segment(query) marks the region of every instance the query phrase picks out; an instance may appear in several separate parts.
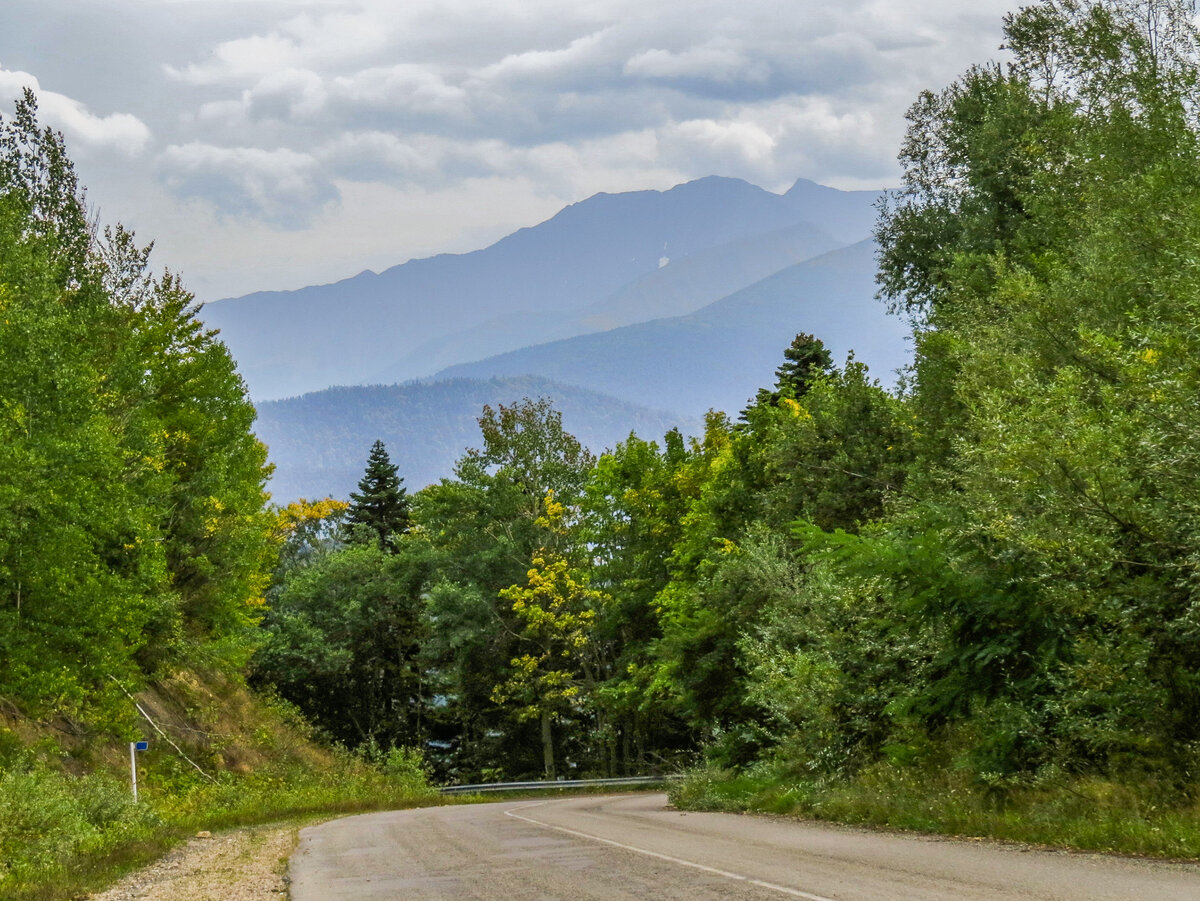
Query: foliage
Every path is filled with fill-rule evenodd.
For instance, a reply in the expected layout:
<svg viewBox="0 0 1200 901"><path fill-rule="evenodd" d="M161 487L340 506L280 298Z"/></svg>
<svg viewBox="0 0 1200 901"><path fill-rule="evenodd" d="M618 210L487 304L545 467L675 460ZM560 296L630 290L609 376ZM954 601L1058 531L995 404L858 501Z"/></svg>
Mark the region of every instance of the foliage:
<svg viewBox="0 0 1200 901"><path fill-rule="evenodd" d="M785 397L793 400L806 394L815 380L833 369L833 358L821 340L808 333L799 333L784 351L784 362L776 370L776 386L774 392L761 388L754 399L757 406L778 406ZM745 410L742 415L743 420L750 410Z"/></svg>
<svg viewBox="0 0 1200 901"><path fill-rule="evenodd" d="M350 494L350 502L345 519L349 540L356 542L369 539L387 550L394 550L399 536L408 530L410 521L409 502L396 466L391 463L383 442L378 440L372 446L364 475L358 484L359 492Z"/></svg>
<svg viewBox="0 0 1200 901"><path fill-rule="evenodd" d="M1139 785L1117 783L1091 776L1019 787L1006 793L1001 804L993 794L980 791L969 775L940 761L921 766L884 761L849 779L814 778L797 773L783 762L773 762L739 774L709 766L695 769L670 787L671 803L685 810L756 811L908 831L937 832L976 840L986 838L1046 846L1145 856L1192 859L1200 857L1200 812L1194 803L1172 804L1163 802L1164 786L1152 782Z"/></svg>
<svg viewBox="0 0 1200 901"><path fill-rule="evenodd" d="M884 205L878 230L882 292L914 321L917 356L910 391L900 399L865 392L850 368L816 381L796 408L816 424L775 439L769 402L746 410L743 432L762 438L759 462L732 439L724 473L763 487L757 520L719 564L702 557L688 592L659 596L677 634L739 636L717 671L734 676L752 708L741 726L763 723L774 748L731 757L726 727L713 759L751 765L734 775L702 774L680 792L690 803L747 806L896 825L1166 854L1195 854L1195 782L1200 697L1195 560L1196 337L1200 52L1191 2L1046 0L1005 18L1010 64L976 66L942 93L924 93L913 107L904 148L905 186ZM792 512L791 545L773 515Z"/></svg>
<svg viewBox="0 0 1200 901"><path fill-rule="evenodd" d="M428 569L420 556L403 548L392 554L376 543L348 546L286 571L263 625L266 639L252 662L255 681L273 685L283 698L298 705L330 737L352 744L376 743L389 747L423 744L422 714L425 703L417 657L423 636L421 591Z"/></svg>
<svg viewBox="0 0 1200 901"><path fill-rule="evenodd" d="M249 432L251 415L226 352L197 326L178 280L146 275L147 250L118 228L96 243L81 238L82 202L55 136L35 130L28 100L0 142L0 314L0 647L4 692L34 711L117 722L118 681L135 683L174 654L243 660L266 597L253 676L380 765L414 776L418 746L440 778L468 781L505 775L646 771L704 755L710 764L678 791L695 804L742 806L1042 840L1061 827L1081 846L1195 854L1195 778L1200 748L1200 418L1200 338L1200 44L1182 0L1044 0L1005 18L1010 63L976 65L945 90L918 98L901 155L906 180L880 212L881 292L912 321L917 361L901 393L886 392L852 356L836 367L818 337L798 334L775 376L736 420L712 411L694 439L671 430L659 444L634 435L595 459L544 398L482 408L479 447L466 451L449 477L407 498L381 443L350 506L331 500L262 512L262 451ZM84 848L106 793L56 814ZM279 555L270 587L261 578L271 548ZM1092 825L1074 796L1101 812ZM14 823L42 815L12 806Z"/></svg>
<svg viewBox="0 0 1200 901"><path fill-rule="evenodd" d="M561 554L541 547L533 556L525 585L514 585L499 592L500 599L511 602L511 611L520 627L508 680L493 689L492 699L501 704L516 701L518 719L538 719L541 725L545 773L548 779L556 775L552 725L566 713L584 711L602 675L605 662L592 635L598 613L610 599L602 593L587 587L586 580ZM542 524L553 533L564 534L565 507L555 500L551 491L545 500Z"/></svg>
<svg viewBox="0 0 1200 901"><path fill-rule="evenodd" d="M978 773L1030 773L1057 766L1135 776L1164 767L1181 774L1190 770L1199 697L1193 678L1200 652L1193 636L1192 499L1178 479L1189 479L1192 412L1181 396L1197 388L1191 359L1197 169L1196 92L1197 38L1186 18L1190 5L1163 1L1136 4L1047 2L1010 17L1006 24L1014 64L973 70L939 97L925 96L914 110L906 151L907 185L881 224L883 288L923 316L918 341L916 408L921 472L908 509L893 523L892 539L932 552L920 568L882 566L889 591L940 633L926 683L913 686L908 709L929 729L963 721L979 730L972 765Z"/></svg>
<svg viewBox="0 0 1200 901"><path fill-rule="evenodd" d="M124 718L117 683L136 684L167 662L192 657L241 665L254 638L271 551L270 520L264 509L265 450L249 431L254 415L228 353L198 322L192 297L171 273L155 276L148 269L149 252L120 226L96 234L60 135L38 128L34 96L28 92L11 119L0 121L0 352L5 362L0 379L0 591L0 693L33 715L70 717L119 729Z"/></svg>
<svg viewBox="0 0 1200 901"><path fill-rule="evenodd" d="M256 703L256 740L271 745L269 761L247 773L222 772L213 782L204 782L191 770L172 773L171 759L150 752L153 761L144 761L139 804L133 804L126 770L124 778L100 766L83 775L73 775L56 766L52 756L26 752L0 769L0 895L14 901L41 901L78 897L111 881L122 871L145 862L200 830L215 830L302 818L437 803L438 796L430 790L422 754L411 749L396 749L374 761L342 751L322 752L295 737L274 712Z"/></svg>
<svg viewBox="0 0 1200 901"><path fill-rule="evenodd" d="M282 580L281 576L289 569L303 565L341 546L341 536L346 512L350 503L330 497L313 502L302 498L276 510L274 537L280 548L275 580L276 587Z"/></svg>

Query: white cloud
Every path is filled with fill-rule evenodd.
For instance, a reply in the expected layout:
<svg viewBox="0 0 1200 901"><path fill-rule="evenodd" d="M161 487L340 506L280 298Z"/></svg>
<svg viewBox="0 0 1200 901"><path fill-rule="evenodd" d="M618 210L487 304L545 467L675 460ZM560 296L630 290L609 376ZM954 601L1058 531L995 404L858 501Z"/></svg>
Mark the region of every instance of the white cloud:
<svg viewBox="0 0 1200 901"><path fill-rule="evenodd" d="M415 64L398 64L387 67L375 67L333 79L330 91L338 101L360 107L464 117L468 115L470 108L468 93L464 88L448 83L445 78L428 67Z"/></svg>
<svg viewBox="0 0 1200 901"><path fill-rule="evenodd" d="M273 118L308 118L322 112L327 99L327 93L322 77L309 69L289 68L271 72L261 79L247 97L251 116Z"/></svg>
<svg viewBox="0 0 1200 901"><path fill-rule="evenodd" d="M260 79L282 69L338 69L383 51L393 44L409 13L401 5L385 2L361 2L352 10L329 8L337 5L328 2L321 8L285 19L266 32L222 41L213 47L206 59L183 66L165 65L163 70L173 78L192 85L234 85Z"/></svg>
<svg viewBox="0 0 1200 901"><path fill-rule="evenodd" d="M611 27L573 39L567 46L548 50L534 50L507 55L498 62L480 69L475 76L486 81L552 76L586 67L600 65L611 61L604 52L606 39L612 32Z"/></svg>
<svg viewBox="0 0 1200 901"><path fill-rule="evenodd" d="M763 60L753 61L743 47L725 39L715 39L702 45L677 52L661 49L652 49L639 53L625 62L623 70L626 75L637 77L667 79L693 78L726 82L740 80L763 83L769 75L769 65Z"/></svg>
<svg viewBox="0 0 1200 901"><path fill-rule="evenodd" d="M75 144L114 150L126 156L136 156L145 149L151 138L151 131L138 117L125 113L113 113L106 116L98 116L90 112L84 104L65 95L42 89L37 78L30 73L0 68L0 98L15 100L20 97L27 86L37 95L40 114L44 121L63 132Z"/></svg>
<svg viewBox="0 0 1200 901"><path fill-rule="evenodd" d="M762 127L752 122L738 121L717 122L711 118L680 123L664 130L668 139L680 140L718 158L731 156L740 161L756 163L769 159L776 146L776 140Z"/></svg>
<svg viewBox="0 0 1200 901"><path fill-rule="evenodd" d="M136 153L164 147L152 166L132 167L115 153L87 154L80 175L110 210L174 249L170 264L196 274L220 266L222 282L233 292L239 264L213 261L206 240L242 260L269 253L246 279L287 271L293 247L305 248L307 281L325 256L332 277L352 270L355 247L368 232L375 257L466 246L464 235L481 237L597 192L664 187L706 174L735 175L778 191L799 176L844 186L881 186L894 180L904 110L921 88L943 86L971 63L996 55L1002 14L1014 0L846 0L838 4L806 0L592 0L574 5L555 0L110 0L96 6L61 0L6 0L0 6L0 56L63 92L41 92L44 119L67 132L73 145ZM21 41L21 24L32 15L43 21L44 41ZM30 74L0 70L0 92L35 80ZM180 222L205 209L202 230ZM371 226L351 230L359 205ZM139 27L106 31L107 24L128 19ZM378 197L402 204L390 218ZM192 240L218 230L232 238ZM436 219L437 227L422 229L421 217Z"/></svg>
<svg viewBox="0 0 1200 901"><path fill-rule="evenodd" d="M164 65L164 71L173 78L194 85L239 84L250 78L260 78L276 70L294 67L301 62L301 56L295 43L285 35L274 32L266 35L257 35L224 42L213 48L209 59L180 68L169 65Z"/></svg>
<svg viewBox="0 0 1200 901"><path fill-rule="evenodd" d="M158 171L170 187L183 196L202 198L210 202L222 213L262 220L284 229L298 229L309 225L318 211L338 198L337 190L313 156L288 149L265 150L251 147L222 147L195 142L169 146L157 160Z"/></svg>
<svg viewBox="0 0 1200 901"><path fill-rule="evenodd" d="M321 146L316 154L323 164L346 179L366 182L373 181L409 181L434 176L442 161L450 142L419 135L406 140L386 132L362 132L342 135Z"/></svg>

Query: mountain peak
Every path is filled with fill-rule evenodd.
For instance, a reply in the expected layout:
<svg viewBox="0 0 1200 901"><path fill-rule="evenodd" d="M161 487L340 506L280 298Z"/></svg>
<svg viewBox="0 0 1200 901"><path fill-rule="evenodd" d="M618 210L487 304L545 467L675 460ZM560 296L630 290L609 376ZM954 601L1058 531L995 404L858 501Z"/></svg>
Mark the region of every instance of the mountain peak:
<svg viewBox="0 0 1200 901"><path fill-rule="evenodd" d="M368 271L334 284L225 301L203 308L207 324L219 328L256 400L295 395L337 384L361 384L384 372L397 381L424 376L446 364L462 362L594 328L578 314L657 274L663 257L670 257L669 275L678 277L678 293L704 297L714 284L739 287L725 270L705 277L703 267L680 267L684 261L706 255L750 265L744 272L759 278L767 249L782 252L790 263L801 246L816 252L867 237L874 219L870 194L846 193L800 181L785 197L737 178L711 175L659 191L598 194L563 209L551 219L517 231L478 251L417 259L374 273ZM435 344L439 349L436 366L422 354ZM792 249L782 247L780 235L791 235Z"/></svg>

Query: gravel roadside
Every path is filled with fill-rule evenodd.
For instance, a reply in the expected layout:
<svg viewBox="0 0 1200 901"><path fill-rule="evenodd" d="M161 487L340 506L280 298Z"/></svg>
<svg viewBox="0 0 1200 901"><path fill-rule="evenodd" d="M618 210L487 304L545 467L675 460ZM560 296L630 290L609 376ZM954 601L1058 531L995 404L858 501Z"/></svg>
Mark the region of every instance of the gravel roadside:
<svg viewBox="0 0 1200 901"><path fill-rule="evenodd" d="M288 857L296 846L298 826L269 826L236 830L207 837L198 837L173 850L153 864L130 874L110 889L88 896L88 901L242 901L282 901L289 896L285 876Z"/></svg>

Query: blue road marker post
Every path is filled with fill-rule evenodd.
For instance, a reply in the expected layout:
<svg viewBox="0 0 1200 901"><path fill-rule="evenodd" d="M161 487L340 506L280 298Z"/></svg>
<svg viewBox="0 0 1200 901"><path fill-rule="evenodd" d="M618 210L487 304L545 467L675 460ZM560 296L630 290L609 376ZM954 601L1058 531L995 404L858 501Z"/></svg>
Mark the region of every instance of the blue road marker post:
<svg viewBox="0 0 1200 901"><path fill-rule="evenodd" d="M138 794L137 773L136 754L140 751L144 751L148 749L148 741L138 741L130 743L131 778L133 799L135 804L138 803Z"/></svg>

